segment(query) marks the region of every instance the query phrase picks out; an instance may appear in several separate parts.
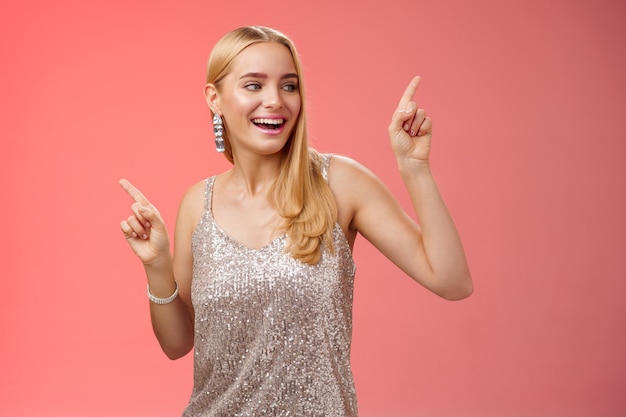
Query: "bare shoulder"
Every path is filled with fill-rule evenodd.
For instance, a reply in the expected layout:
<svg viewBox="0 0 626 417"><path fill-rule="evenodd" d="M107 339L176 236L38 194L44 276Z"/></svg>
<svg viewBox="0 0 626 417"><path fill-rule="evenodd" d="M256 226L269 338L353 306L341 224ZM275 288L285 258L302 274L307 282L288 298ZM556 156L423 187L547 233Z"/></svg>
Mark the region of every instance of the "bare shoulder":
<svg viewBox="0 0 626 417"><path fill-rule="evenodd" d="M206 187L206 178L190 186L185 192L183 196L181 201L181 205L185 204L185 205L189 204L190 205L200 204L203 205L204 201L204 195Z"/></svg>
<svg viewBox="0 0 626 417"><path fill-rule="evenodd" d="M341 226L346 230L358 230L358 226L354 221L358 214L372 199L385 192L386 188L380 180L373 172L357 161L349 157L338 155L332 156L328 170L329 185L334 196L338 211L338 219Z"/></svg>
<svg viewBox="0 0 626 417"><path fill-rule="evenodd" d="M340 155L333 155L330 161L329 170L329 185L334 193L346 194L361 194L364 190L363 186L367 189L378 186L382 186L382 183L376 175L370 170L359 162L351 158Z"/></svg>
<svg viewBox="0 0 626 417"><path fill-rule="evenodd" d="M330 160L329 171L329 180L336 180L339 182L354 180L370 179L375 176L369 169L359 162L352 158L342 155L333 154Z"/></svg>
<svg viewBox="0 0 626 417"><path fill-rule="evenodd" d="M197 224L204 210L205 190L206 180L201 180L189 187L183 195L180 203L177 221L177 228L184 230L187 234L191 233Z"/></svg>

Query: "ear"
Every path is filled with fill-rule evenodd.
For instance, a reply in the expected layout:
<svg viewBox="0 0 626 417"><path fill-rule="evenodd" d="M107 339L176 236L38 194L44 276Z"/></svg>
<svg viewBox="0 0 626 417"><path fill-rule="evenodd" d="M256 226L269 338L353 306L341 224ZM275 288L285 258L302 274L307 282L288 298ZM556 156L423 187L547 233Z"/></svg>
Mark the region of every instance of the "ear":
<svg viewBox="0 0 626 417"><path fill-rule="evenodd" d="M204 93L206 101L211 110L215 114L222 114L219 110L219 103L220 99L219 97L219 93L215 85L211 83L207 83L204 87Z"/></svg>

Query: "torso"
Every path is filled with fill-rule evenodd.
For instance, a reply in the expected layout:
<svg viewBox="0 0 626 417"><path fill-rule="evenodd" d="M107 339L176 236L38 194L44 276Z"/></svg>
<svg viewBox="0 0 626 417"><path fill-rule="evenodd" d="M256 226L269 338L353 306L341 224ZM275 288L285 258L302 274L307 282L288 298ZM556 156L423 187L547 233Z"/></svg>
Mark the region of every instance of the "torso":
<svg viewBox="0 0 626 417"><path fill-rule="evenodd" d="M227 416L269 415L356 416L356 400L350 367L351 316L354 269L350 245L340 225L335 226L332 237L336 252L334 256L326 251L318 265L307 265L293 259L284 250L285 238L282 234L256 247L252 240L241 242L217 224L210 207L210 194L214 183L207 182L208 209L204 209L192 240L194 262L192 296L195 313L194 392L185 415Z"/></svg>

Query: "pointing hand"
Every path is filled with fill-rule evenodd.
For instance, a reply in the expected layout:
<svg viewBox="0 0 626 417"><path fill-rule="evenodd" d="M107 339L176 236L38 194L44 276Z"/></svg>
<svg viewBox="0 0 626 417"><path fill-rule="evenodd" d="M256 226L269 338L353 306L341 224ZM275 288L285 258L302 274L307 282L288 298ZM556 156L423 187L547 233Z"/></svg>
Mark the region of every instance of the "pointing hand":
<svg viewBox="0 0 626 417"><path fill-rule="evenodd" d="M420 76L416 76L411 81L402 96L389 126L389 133L392 147L397 159L410 159L422 162L428 162L430 150L432 131L432 120L426 116L425 111L417 106L413 98L421 80Z"/></svg>
<svg viewBox="0 0 626 417"><path fill-rule="evenodd" d="M162 256L170 256L170 246L169 239L165 225L158 211L141 192L126 179L122 179L120 182L121 187L125 190L134 201L131 208L133 214L120 223L120 227L131 248L145 265L150 264Z"/></svg>

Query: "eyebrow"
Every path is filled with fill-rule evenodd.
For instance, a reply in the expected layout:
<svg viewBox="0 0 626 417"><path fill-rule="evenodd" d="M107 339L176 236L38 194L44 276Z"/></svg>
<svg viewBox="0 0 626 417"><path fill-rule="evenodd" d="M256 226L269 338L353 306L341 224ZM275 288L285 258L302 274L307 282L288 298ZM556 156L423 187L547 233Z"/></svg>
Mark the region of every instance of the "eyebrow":
<svg viewBox="0 0 626 417"><path fill-rule="evenodd" d="M250 72L252 73L247 73L241 76L239 79L250 78L259 78L264 79L268 77L266 73ZM297 80L298 76L296 73L289 73L282 76L281 75L281 79L296 78Z"/></svg>

